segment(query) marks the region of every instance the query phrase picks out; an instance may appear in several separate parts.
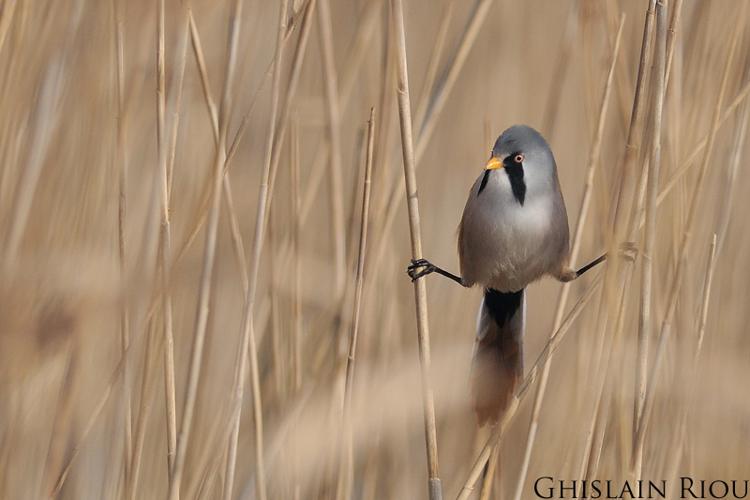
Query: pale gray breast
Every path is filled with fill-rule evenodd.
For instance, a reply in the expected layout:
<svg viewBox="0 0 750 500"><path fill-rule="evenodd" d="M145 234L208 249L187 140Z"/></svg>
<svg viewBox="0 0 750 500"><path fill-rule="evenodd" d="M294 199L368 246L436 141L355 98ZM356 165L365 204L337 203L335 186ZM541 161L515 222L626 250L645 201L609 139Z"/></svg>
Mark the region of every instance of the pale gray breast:
<svg viewBox="0 0 750 500"><path fill-rule="evenodd" d="M523 205L517 201L513 195L507 174L502 171L493 171L490 175L484 189L479 193L482 176L472 186L463 214L459 239L459 252L462 277L470 284L478 284L501 291L518 291L545 274L555 271L567 255L568 239L567 217L558 186L543 193L528 192Z"/></svg>

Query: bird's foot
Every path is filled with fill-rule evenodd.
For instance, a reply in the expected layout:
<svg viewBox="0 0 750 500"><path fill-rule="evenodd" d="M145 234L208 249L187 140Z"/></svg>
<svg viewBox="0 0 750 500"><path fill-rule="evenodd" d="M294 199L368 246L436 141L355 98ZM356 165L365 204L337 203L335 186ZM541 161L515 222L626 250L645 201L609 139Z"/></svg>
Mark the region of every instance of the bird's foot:
<svg viewBox="0 0 750 500"><path fill-rule="evenodd" d="M411 278L412 282L433 272L436 270L436 266L435 266L426 259L415 259L417 260L412 260L406 271L410 278Z"/></svg>

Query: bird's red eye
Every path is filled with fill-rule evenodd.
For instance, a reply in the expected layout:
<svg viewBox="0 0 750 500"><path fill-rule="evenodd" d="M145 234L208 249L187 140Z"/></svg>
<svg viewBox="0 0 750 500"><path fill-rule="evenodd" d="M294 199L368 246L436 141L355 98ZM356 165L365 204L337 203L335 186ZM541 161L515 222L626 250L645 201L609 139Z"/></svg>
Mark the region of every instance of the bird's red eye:
<svg viewBox="0 0 750 500"><path fill-rule="evenodd" d="M514 156L514 162L517 164L521 164L524 160L524 155L519 153Z"/></svg>

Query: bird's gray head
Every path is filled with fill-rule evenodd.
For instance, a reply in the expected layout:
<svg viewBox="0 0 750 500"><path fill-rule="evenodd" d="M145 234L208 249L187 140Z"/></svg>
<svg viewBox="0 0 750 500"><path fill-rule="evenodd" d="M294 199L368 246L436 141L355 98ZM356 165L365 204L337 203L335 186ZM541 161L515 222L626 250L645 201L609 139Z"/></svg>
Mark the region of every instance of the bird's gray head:
<svg viewBox="0 0 750 500"><path fill-rule="evenodd" d="M548 144L541 134L531 127L524 125L514 125L503 132L496 141L492 151L491 156L485 167L485 180L494 170L502 170L498 175L504 174L508 176L515 198L522 204L528 195L544 194L550 189L557 189L558 184L555 160Z"/></svg>

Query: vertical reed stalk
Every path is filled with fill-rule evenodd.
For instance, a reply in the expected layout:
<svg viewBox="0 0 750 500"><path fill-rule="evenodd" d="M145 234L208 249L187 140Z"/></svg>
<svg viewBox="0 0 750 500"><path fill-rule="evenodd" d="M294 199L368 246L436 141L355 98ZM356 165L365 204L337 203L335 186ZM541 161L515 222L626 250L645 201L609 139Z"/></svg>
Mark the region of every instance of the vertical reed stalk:
<svg viewBox="0 0 750 500"><path fill-rule="evenodd" d="M404 22L401 0L391 0L391 7L394 25L395 43L398 56L398 87L397 91L403 156L404 171L411 244L412 259L422 259L421 230L415 170L415 160L412 130ZM419 348L422 383L422 397L427 455L429 496L430 500L442 500L442 488L439 475L437 441L434 402L430 378L430 343L425 279L414 281L414 288L417 322L417 332Z"/></svg>
<svg viewBox="0 0 750 500"><path fill-rule="evenodd" d="M177 500L180 496L180 487L188 446L200 375L206 333L208 326L208 318L211 290L211 284L214 268L223 179L223 168L226 157L225 148L231 101L231 92L236 63L237 41L239 33L242 9L242 0L236 0L230 21L228 49L221 108L219 115L220 131L219 143L216 148L213 169L211 208L208 217L205 247L193 340L183 412L174 463L169 483L169 500Z"/></svg>
<svg viewBox="0 0 750 500"><path fill-rule="evenodd" d="M343 416L345 436L343 440L344 444L339 471L339 482L337 498L342 499L350 498L353 476L353 443L351 414L352 396L355 361L361 317L361 307L363 291L366 248L367 244L373 160L375 123L374 108L371 108L368 123L366 157L361 215L360 220L360 232L355 280L355 292L346 368L346 374L344 392L344 411Z"/></svg>
<svg viewBox="0 0 750 500"><path fill-rule="evenodd" d="M710 131L696 180L690 197L688 213L683 234L679 246L679 256L677 260L675 272L670 282L667 306L660 327L657 348L648 380L645 400L635 437L635 450L642 446L653 403L654 393L666 344L670 334L676 308L678 295L683 279L686 266L688 246L693 230L693 226L699 206L698 199L702 190L707 169L712 153L721 118L721 111L732 67L732 62L742 30L740 29L745 20L746 4L742 3L733 32L730 45L725 64Z"/></svg>
<svg viewBox="0 0 750 500"><path fill-rule="evenodd" d="M270 192L270 180L276 134L276 123L279 105L280 82L283 51L283 41L287 26L288 0L281 0L279 14L279 27L277 33L273 73L271 101L271 110L265 147L265 155L259 190L254 237L250 264L249 287L244 306L239 356L239 368L234 393L231 425L233 430L230 439L229 455L227 463L228 486L224 493L225 498L230 498L233 487L239 432L247 366L249 361L253 396L253 411L255 430L255 452L256 494L260 500L265 500L266 496L263 439L262 401L261 397L254 323L255 298L257 291L261 257ZM315 0L307 5L306 19L309 14Z"/></svg>
<svg viewBox="0 0 750 500"><path fill-rule="evenodd" d="M169 188L168 147L166 143L166 129L165 118L166 108L165 43L165 0L158 0L158 7L156 64L157 84L156 98L157 118L157 152L159 164L160 176L161 208L160 212L161 220L160 247L159 251L160 259L159 265L160 271L162 306L162 332L164 339L164 368L167 446L168 475L173 466L176 443L176 410L173 325L172 302L169 290L171 259L171 233L169 201Z"/></svg>
<svg viewBox="0 0 750 500"><path fill-rule="evenodd" d="M654 28L655 6L657 0L649 0L645 19L634 98L626 142L626 147L621 169L619 173L621 177L617 194L617 199L612 211L612 218L614 234L612 245L616 245L623 240L627 226L627 222L631 216L636 176L634 171L641 144L641 112L645 100L644 89L648 76L652 48L652 36Z"/></svg>
<svg viewBox="0 0 750 500"><path fill-rule="evenodd" d="M123 115L124 69L124 44L123 23L121 17L120 0L113 0L113 30L115 34L114 53L116 104L117 113L116 124L115 158L118 174L118 263L121 283L126 280L127 246L126 236L127 202L128 162L126 143L126 128ZM128 485L130 477L130 458L132 454L132 410L130 378L126 362L123 366L122 396L123 414L123 482ZM129 306L125 299L120 310L120 355L123 360L130 343Z"/></svg>
<svg viewBox="0 0 750 500"><path fill-rule="evenodd" d="M653 93L654 103L651 145L651 154L648 171L646 207L645 206L646 219L644 241L641 253L641 278L640 311L638 325L638 348L636 366L635 401L633 427L633 437L635 445L635 430L641 418L646 389L646 375L648 368L648 348L652 327L651 311L653 303L653 264L655 248L657 219L655 215L661 165L662 116L665 90L667 12L663 0L657 0L656 9L656 38L653 71ZM634 469L636 480L641 478L643 448L634 448Z"/></svg>

